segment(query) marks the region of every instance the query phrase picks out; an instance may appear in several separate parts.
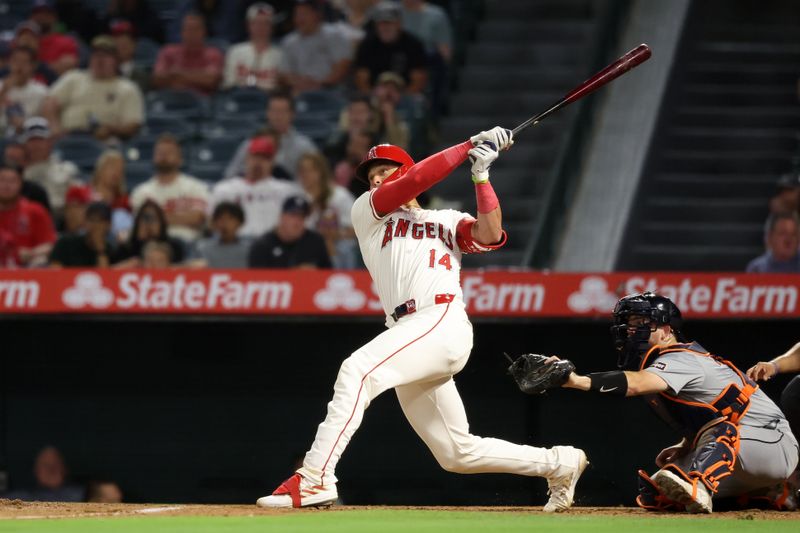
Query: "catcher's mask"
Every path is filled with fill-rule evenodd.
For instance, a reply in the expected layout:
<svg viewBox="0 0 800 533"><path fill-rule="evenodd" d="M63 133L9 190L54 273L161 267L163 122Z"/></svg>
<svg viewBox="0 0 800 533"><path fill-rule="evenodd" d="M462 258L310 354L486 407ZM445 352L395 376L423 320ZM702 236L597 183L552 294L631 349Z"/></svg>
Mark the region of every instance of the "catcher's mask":
<svg viewBox="0 0 800 533"><path fill-rule="evenodd" d="M680 329L682 322L682 318L679 308L669 299L649 291L641 293L625 296L616 303L613 313L614 324L611 328L615 348L618 352L617 366L622 369L637 370L642 357L650 347L649 342L650 334L661 325L670 325L677 339L682 340ZM639 317L643 319L638 325L630 325L628 320L632 317Z"/></svg>
<svg viewBox="0 0 800 533"><path fill-rule="evenodd" d="M366 183L370 182L368 177L370 168L378 164L394 163L401 166L383 181L383 183L399 178L407 172L409 168L415 164L410 155L401 148L397 146L389 144L379 144L371 148L365 158L358 166L355 171L355 176Z"/></svg>

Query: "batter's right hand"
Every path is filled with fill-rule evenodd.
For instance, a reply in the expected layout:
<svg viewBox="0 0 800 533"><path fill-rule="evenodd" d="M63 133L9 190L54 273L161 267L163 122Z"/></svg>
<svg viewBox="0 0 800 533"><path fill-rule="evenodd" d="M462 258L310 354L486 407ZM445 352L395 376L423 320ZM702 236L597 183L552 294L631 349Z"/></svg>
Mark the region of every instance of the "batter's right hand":
<svg viewBox="0 0 800 533"><path fill-rule="evenodd" d="M777 370L776 365L771 362L762 362L764 361L758 363L749 369L748 369L746 373L749 378L755 381L766 381L773 377L777 374Z"/></svg>
<svg viewBox="0 0 800 533"><path fill-rule="evenodd" d="M470 140L475 147L486 141L492 142L496 146L498 150L508 150L513 144L513 135L512 131L498 126L487 131L483 131L478 134L471 137Z"/></svg>

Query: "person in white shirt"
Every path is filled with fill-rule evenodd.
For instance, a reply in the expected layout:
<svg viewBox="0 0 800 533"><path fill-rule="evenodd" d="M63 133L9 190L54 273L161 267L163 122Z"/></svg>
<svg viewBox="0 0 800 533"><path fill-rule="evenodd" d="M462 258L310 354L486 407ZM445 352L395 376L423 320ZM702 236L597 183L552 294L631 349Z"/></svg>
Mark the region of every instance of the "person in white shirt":
<svg viewBox="0 0 800 533"><path fill-rule="evenodd" d="M130 197L135 212L149 199L157 203L166 213L169 235L187 242L196 241L205 223L208 198L208 190L205 183L179 171L183 161L180 144L176 138L169 134L164 134L157 140L153 154L153 162L156 173L151 179L135 188Z"/></svg>
<svg viewBox="0 0 800 533"><path fill-rule="evenodd" d="M247 150L244 176L225 180L217 184L213 189L210 208L213 210L215 206L224 201L234 202L241 206L245 214L245 223L239 231L239 235L245 237L257 237L274 228L277 224L283 202L290 196L301 194L300 188L293 182L275 179L272 174L276 150L274 137L262 136L250 140Z"/></svg>
<svg viewBox="0 0 800 533"><path fill-rule="evenodd" d="M25 119L38 115L43 102L47 94L47 89L45 85L33 79L33 75L36 62L36 52L31 48L23 46L18 46L12 49L8 61L9 74L6 78L0 81L0 128L5 131L6 136L11 137L21 133Z"/></svg>
<svg viewBox="0 0 800 533"><path fill-rule="evenodd" d="M250 40L233 46L228 51L225 61L223 88L228 89L234 87L257 87L264 90L271 90L277 87L278 69L283 59L282 50L271 43L274 9L267 3L256 3L248 8L246 17Z"/></svg>
<svg viewBox="0 0 800 533"><path fill-rule="evenodd" d="M60 156L53 151L53 143L48 121L41 117L33 117L26 120L24 124L22 137L28 157L23 176L26 181L33 182L44 188L47 193L54 217L57 221L61 221L64 214L67 190L73 185L81 185L79 168L73 162L62 160Z"/></svg>

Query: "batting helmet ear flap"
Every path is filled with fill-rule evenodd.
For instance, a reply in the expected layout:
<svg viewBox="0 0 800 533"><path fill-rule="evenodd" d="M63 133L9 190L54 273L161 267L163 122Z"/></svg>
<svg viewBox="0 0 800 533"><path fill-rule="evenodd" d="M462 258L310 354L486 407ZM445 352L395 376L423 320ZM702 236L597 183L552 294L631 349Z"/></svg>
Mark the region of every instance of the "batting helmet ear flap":
<svg viewBox="0 0 800 533"><path fill-rule="evenodd" d="M365 158L358 166L355 171L355 176L362 181L369 183L368 171L374 165L382 163L393 163L401 166L391 177L392 180L403 175L415 162L407 152L398 146L387 144L379 144L371 148Z"/></svg>

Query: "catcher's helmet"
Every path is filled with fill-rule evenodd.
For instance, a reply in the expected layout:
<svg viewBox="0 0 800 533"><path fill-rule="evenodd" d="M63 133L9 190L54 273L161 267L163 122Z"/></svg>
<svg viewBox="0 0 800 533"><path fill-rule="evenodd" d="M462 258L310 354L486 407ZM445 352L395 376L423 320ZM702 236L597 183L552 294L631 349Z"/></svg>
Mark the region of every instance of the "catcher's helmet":
<svg viewBox="0 0 800 533"><path fill-rule="evenodd" d="M371 148L365 158L358 166L355 171L355 176L365 182L369 182L368 175L369 169L374 165L384 163L392 163L399 164L400 168L387 179L395 179L403 175L415 163L408 153L400 147L389 144L379 144Z"/></svg>
<svg viewBox="0 0 800 533"><path fill-rule="evenodd" d="M619 353L618 362L618 367L632 369L638 367L641 356L648 350L650 333L659 326L670 325L677 338L681 338L682 317L679 308L668 298L648 291L623 297L616 304L613 312L614 324L611 329L614 340L615 347ZM628 319L634 316L647 319L639 326L629 326ZM635 329L634 334L629 334L631 329Z"/></svg>

